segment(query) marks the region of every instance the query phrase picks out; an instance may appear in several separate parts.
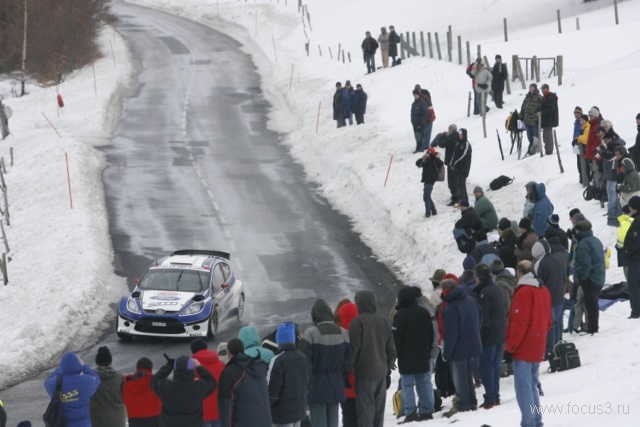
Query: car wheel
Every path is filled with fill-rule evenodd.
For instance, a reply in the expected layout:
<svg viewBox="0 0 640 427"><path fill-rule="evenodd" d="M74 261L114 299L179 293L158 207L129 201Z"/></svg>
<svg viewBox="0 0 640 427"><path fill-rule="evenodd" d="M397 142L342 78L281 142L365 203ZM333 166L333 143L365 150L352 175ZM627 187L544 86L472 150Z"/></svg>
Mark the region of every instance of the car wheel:
<svg viewBox="0 0 640 427"><path fill-rule="evenodd" d="M238 322L241 322L243 318L244 312L245 299L244 294L240 294L239 299L237 307L237 318Z"/></svg>
<svg viewBox="0 0 640 427"><path fill-rule="evenodd" d="M214 339L218 329L219 321L217 309L214 308L211 315L209 319L209 323L207 333L207 338L208 340L212 340Z"/></svg>
<svg viewBox="0 0 640 427"><path fill-rule="evenodd" d="M131 335L123 333L117 332L118 330L119 315L116 318L116 332L119 339L123 341L132 341L133 337Z"/></svg>

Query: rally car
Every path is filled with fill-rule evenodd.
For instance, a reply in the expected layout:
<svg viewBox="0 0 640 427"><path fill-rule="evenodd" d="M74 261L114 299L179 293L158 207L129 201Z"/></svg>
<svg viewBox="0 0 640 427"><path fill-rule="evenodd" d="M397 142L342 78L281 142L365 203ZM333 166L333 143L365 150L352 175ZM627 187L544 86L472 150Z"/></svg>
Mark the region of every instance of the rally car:
<svg viewBox="0 0 640 427"><path fill-rule="evenodd" d="M125 339L137 336L185 337L203 337L207 339L213 339L221 322L233 318L241 321L244 313L245 295L242 282L236 279L229 265L230 255L224 252L208 250L188 249L177 251L166 257L154 261L137 283L131 295L122 297L119 303L116 330L118 338Z"/></svg>

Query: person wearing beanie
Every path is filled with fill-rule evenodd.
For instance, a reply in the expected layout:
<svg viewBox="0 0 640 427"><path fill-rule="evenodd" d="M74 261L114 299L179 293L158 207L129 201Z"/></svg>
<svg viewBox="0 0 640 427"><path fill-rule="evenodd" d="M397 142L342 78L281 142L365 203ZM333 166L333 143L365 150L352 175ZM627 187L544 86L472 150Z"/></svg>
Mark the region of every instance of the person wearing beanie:
<svg viewBox="0 0 640 427"><path fill-rule="evenodd" d="M559 125L559 121L558 98L556 93L550 91L549 85L545 83L541 87L542 95L543 95L541 103L541 126L543 134L543 138L545 153L547 155L553 154L554 143L553 140L553 129Z"/></svg>
<svg viewBox="0 0 640 427"><path fill-rule="evenodd" d="M622 267L626 282L629 283L628 274L628 269L629 263L624 252L624 242L627 234L634 220L633 216L631 216L631 209L629 205L627 205L622 208L622 212L618 219L620 226L617 232L617 239L615 247L617 254L617 261L618 267Z"/></svg>
<svg viewBox="0 0 640 427"><path fill-rule="evenodd" d="M640 175L635 166L630 158L622 159L621 166L624 176L622 184L618 184L617 188L620 192L620 196L621 204L624 205L628 204L631 198L635 196L640 196Z"/></svg>
<svg viewBox="0 0 640 427"><path fill-rule="evenodd" d="M516 244L516 248L514 252L517 258L517 262L525 260L533 261L531 250L534 244L539 240L537 235L531 228L531 220L525 217L521 219L518 225L520 233Z"/></svg>
<svg viewBox="0 0 640 427"><path fill-rule="evenodd" d="M542 98L535 83L529 85L529 90L525 97L520 110L522 119L525 125L529 146L527 150L527 154L535 154L534 147L534 138L537 142L539 138L538 125L538 114L541 110Z"/></svg>
<svg viewBox="0 0 640 427"><path fill-rule="evenodd" d="M467 129L461 127L458 132L458 139L455 146L453 156L451 162L451 169L453 173L457 175L457 196L460 201L468 198L466 186L466 181L469 175L472 162L472 147L468 139Z"/></svg>
<svg viewBox="0 0 640 427"><path fill-rule="evenodd" d="M461 237L466 237L468 238L472 236L472 224L479 222L481 223L481 219L474 208L469 206L469 203L467 199L462 199L459 204L461 215L460 219L454 224L453 235L456 240Z"/></svg>
<svg viewBox="0 0 640 427"><path fill-rule="evenodd" d="M193 340L190 345L192 358L196 360L205 368L210 372L216 382L219 383L221 374L225 365L220 359L217 352L209 349L206 341L203 338L199 337ZM219 427L218 392L217 387L215 391L204 400L203 406L204 412L204 427Z"/></svg>
<svg viewBox="0 0 640 427"><path fill-rule="evenodd" d="M241 328L238 334L238 338L244 343L244 353L250 357L258 357L268 364L274 355L274 352L264 347L260 346L261 341L260 341L257 330L255 326L249 325L251 326L245 326Z"/></svg>
<svg viewBox="0 0 640 427"><path fill-rule="evenodd" d="M616 150L619 147L624 147L626 143L614 130L611 122L606 120L602 124L609 127L601 139L602 142L599 147L598 156L602 158L602 178L606 185L607 196L608 202L607 207L608 225L618 227L619 225L617 218L619 216L621 207L618 198L617 190L618 178Z"/></svg>
<svg viewBox="0 0 640 427"><path fill-rule="evenodd" d="M311 315L314 325L306 330L303 334L298 347L311 361L313 376L309 393L307 397L312 425L338 426L338 406L345 398L345 391L344 375L348 366L352 351L347 331L334 323L332 310L323 299L317 299L311 310Z"/></svg>
<svg viewBox="0 0 640 427"><path fill-rule="evenodd" d="M284 322L277 327L276 340L281 350L270 362L267 378L271 411L271 420L275 427L297 425L306 417L307 394L309 390L312 378L312 365L309 359L296 348L296 325L291 322Z"/></svg>
<svg viewBox="0 0 640 427"><path fill-rule="evenodd" d="M505 268L505 266L501 260L494 260L489 267L495 283L502 291L503 300L503 305L505 312L505 316L506 322L508 322L510 306L517 283L517 279L510 271Z"/></svg>
<svg viewBox="0 0 640 427"><path fill-rule="evenodd" d="M357 125L364 124L364 116L366 113L366 109L368 97L367 93L363 89L362 85L358 83L354 92L353 91L352 106L352 111L355 117Z"/></svg>
<svg viewBox="0 0 640 427"><path fill-rule="evenodd" d="M477 186L473 190L475 198L474 208L481 219L483 224L484 229L488 231L495 229L498 224L498 217L495 209L492 203L485 195L481 187Z"/></svg>
<svg viewBox="0 0 640 427"><path fill-rule="evenodd" d="M389 25L389 56L391 57L392 61L391 65L392 67L400 64L402 62L400 60L395 58L398 56L398 51L397 46L401 41L400 36L396 33L394 25Z"/></svg>
<svg viewBox="0 0 640 427"><path fill-rule="evenodd" d="M435 290L440 284L440 282L445 275L446 275L446 271L443 269L437 269L431 278L428 279L432 282L433 289Z"/></svg>
<svg viewBox="0 0 640 427"><path fill-rule="evenodd" d="M502 218L499 222L498 229L499 238L496 244L497 252L505 267L515 268L517 261L517 257L515 253L518 240L519 232L514 231L514 228L511 221L506 218ZM517 222L514 227L517 231Z"/></svg>
<svg viewBox="0 0 640 427"><path fill-rule="evenodd" d="M90 400L99 387L101 381L99 375L88 365L84 363L80 357L73 353L69 352L63 355L59 365L47 378L44 383L45 389L51 399L56 391L59 380L60 382L60 391L62 395L73 395L77 397L71 402L63 402L61 406L65 420L73 420L73 423L68 422L68 427L84 427L91 426L90 409Z"/></svg>
<svg viewBox="0 0 640 427"><path fill-rule="evenodd" d="M91 397L90 406L90 415L92 427L124 427L126 424L126 409L122 397L121 388L123 381L123 376L111 367L112 360L112 356L108 347L104 346L98 348L95 360L97 366L96 370L100 378L100 385L95 394Z"/></svg>
<svg viewBox="0 0 640 427"><path fill-rule="evenodd" d="M490 109L486 104L488 95L491 91L492 81L493 79L491 71L486 68L479 57L475 65L471 71L471 74L475 80L475 84L474 88L478 97L478 104L479 114L484 117Z"/></svg>
<svg viewBox="0 0 640 427"><path fill-rule="evenodd" d="M411 123L413 127L414 134L416 145L416 147L413 153L418 153L423 151L423 138L425 130L425 124L428 119L428 103L422 98L420 88L415 88L412 93L414 100L411 106L410 115Z"/></svg>
<svg viewBox="0 0 640 427"><path fill-rule="evenodd" d="M507 65L502 62L501 55L495 55L495 63L493 67L492 74L493 78L492 79L491 86L493 94L493 99L497 108L502 109L504 104L503 99L503 94L504 90L505 82L508 77Z"/></svg>
<svg viewBox="0 0 640 427"><path fill-rule="evenodd" d="M625 257L628 263L627 283L629 288L631 313L629 319L636 319L640 318L640 219L638 219L640 210L640 196L634 196L629 201L629 208L630 214L633 220L624 238L623 249Z"/></svg>
<svg viewBox="0 0 640 427"><path fill-rule="evenodd" d="M370 32L366 30L365 37L361 45L361 47L363 52L364 60L367 66L367 75L376 71L375 60L375 54L379 46L379 45L375 38L372 37Z"/></svg>
<svg viewBox="0 0 640 427"><path fill-rule="evenodd" d="M577 222L574 228L574 233L578 242L575 250L574 259L575 278L578 284L582 289L584 296L585 308L587 315L587 333L592 335L598 332L599 326L599 311L598 300L600 292L605 282L605 266L603 246L600 240L593 235L592 224L586 220L582 220Z"/></svg>
<svg viewBox="0 0 640 427"><path fill-rule="evenodd" d="M167 358L167 363L161 367L151 379L151 388L158 396L162 403L160 425L164 427L202 427L204 418L203 403L206 398L214 392L217 387L217 382L209 371L196 359L183 354L174 360ZM168 378L173 371L173 379ZM196 374L200 378L196 381Z"/></svg>
<svg viewBox="0 0 640 427"><path fill-rule="evenodd" d="M459 198L457 192L457 175L451 170L453 156L458 139L458 129L456 124L449 125L447 130L436 135L430 145L432 147L437 147L444 148L445 152L444 159L444 163L447 168L446 172L448 189L451 195L451 199L447 205L448 206L453 206L459 202Z"/></svg>
<svg viewBox="0 0 640 427"><path fill-rule="evenodd" d="M152 361L146 357L141 357L136 364L136 371L132 374L128 374L123 377L122 392L122 397L127 413L129 427L159 427L161 408L161 402L158 396L152 391L150 383L153 375L152 369L153 365Z"/></svg>
<svg viewBox="0 0 640 427"><path fill-rule="evenodd" d="M547 223L548 221L548 227L547 231L552 230L555 232L553 235L559 238L560 242L566 251L569 247L568 238L566 232L560 228L559 224L560 218L558 214L553 214L548 217ZM546 231L544 236L546 237Z"/></svg>
<svg viewBox="0 0 640 427"><path fill-rule="evenodd" d="M342 86L341 82L336 82L335 86L336 90L333 97L333 120L336 120L337 124L337 128L346 126L344 111L343 101L345 90Z"/></svg>
<svg viewBox="0 0 640 427"><path fill-rule="evenodd" d="M577 116L576 124L574 124L574 139L572 142L572 146L575 141L574 151L577 155L577 162L580 175L580 182L585 188L588 184L590 179L591 163L585 159L586 149L586 144L587 144L590 132L590 120L589 116L585 114Z"/></svg>
<svg viewBox="0 0 640 427"><path fill-rule="evenodd" d="M425 210L424 218L428 218L433 215L437 215L437 210L434 202L431 196L436 182L437 182L441 171L444 167L444 163L438 156L436 149L430 146L425 152L421 158L416 161L416 166L422 168L421 181L423 184L423 199Z"/></svg>

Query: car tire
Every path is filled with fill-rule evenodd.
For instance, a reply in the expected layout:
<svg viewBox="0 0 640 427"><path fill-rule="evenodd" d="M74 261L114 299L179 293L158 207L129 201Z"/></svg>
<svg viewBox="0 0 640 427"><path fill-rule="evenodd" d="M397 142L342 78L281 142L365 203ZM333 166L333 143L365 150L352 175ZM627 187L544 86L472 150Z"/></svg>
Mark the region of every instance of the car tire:
<svg viewBox="0 0 640 427"><path fill-rule="evenodd" d="M133 337L129 334L122 333L118 332L117 333L118 329L119 316L117 316L116 319L116 333L119 339L123 341L132 341L133 339Z"/></svg>
<svg viewBox="0 0 640 427"><path fill-rule="evenodd" d="M213 340L218 330L219 324L219 319L218 315L217 308L214 308L209 319L207 330L207 337L206 335L207 340Z"/></svg>
<svg viewBox="0 0 640 427"><path fill-rule="evenodd" d="M245 303L245 299L244 294L240 294L238 303L237 308L237 319L240 323L243 319Z"/></svg>

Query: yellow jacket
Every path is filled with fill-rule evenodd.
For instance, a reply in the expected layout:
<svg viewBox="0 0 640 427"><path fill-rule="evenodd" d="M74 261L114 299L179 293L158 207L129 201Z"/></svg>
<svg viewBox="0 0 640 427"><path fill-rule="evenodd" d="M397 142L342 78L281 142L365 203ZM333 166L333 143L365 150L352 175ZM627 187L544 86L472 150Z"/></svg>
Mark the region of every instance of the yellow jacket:
<svg viewBox="0 0 640 427"><path fill-rule="evenodd" d="M582 135L578 136L577 141L582 144L586 146L590 130L590 123L587 121L582 127L583 131Z"/></svg>
<svg viewBox="0 0 640 427"><path fill-rule="evenodd" d="M620 249L623 248L626 235L634 219L634 218L627 214L622 213L618 218L620 225L618 229L616 247Z"/></svg>

